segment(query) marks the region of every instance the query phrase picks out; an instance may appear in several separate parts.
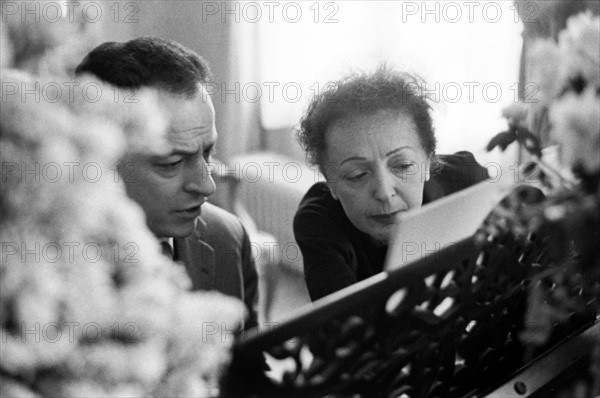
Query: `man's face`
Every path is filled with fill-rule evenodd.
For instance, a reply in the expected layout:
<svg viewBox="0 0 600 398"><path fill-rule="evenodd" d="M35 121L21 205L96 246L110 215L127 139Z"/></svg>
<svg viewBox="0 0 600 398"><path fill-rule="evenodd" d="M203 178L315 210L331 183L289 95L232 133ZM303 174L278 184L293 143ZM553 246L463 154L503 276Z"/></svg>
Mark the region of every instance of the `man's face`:
<svg viewBox="0 0 600 398"><path fill-rule="evenodd" d="M215 191L215 184L211 176L208 163L217 137L213 105L203 85L199 85L199 92L192 98L181 97L161 92L161 105L169 118L168 143L169 147L166 156L128 155L122 164L135 169L134 177L125 182L128 195L144 209L150 230L158 237L187 237L193 232L196 218L200 215L202 202Z"/></svg>

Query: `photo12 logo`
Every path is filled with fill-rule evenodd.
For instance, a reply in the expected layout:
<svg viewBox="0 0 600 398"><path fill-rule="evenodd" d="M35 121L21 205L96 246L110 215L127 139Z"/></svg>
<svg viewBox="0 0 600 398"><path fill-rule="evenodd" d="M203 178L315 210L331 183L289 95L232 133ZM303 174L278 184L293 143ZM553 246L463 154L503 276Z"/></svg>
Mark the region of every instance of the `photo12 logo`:
<svg viewBox="0 0 600 398"><path fill-rule="evenodd" d="M6 344L10 342L30 343L34 343L38 344L42 342L55 344L60 342L77 343L81 342L88 343L92 343L100 341L104 338L118 338L124 342L136 342L140 337L138 324L134 322L121 323L117 322L111 325L106 325L102 326L96 322L89 322L83 324L79 322L49 322L43 324L39 322L31 323L22 322L14 326L14 330L12 334L2 333L2 343Z"/></svg>
<svg viewBox="0 0 600 398"><path fill-rule="evenodd" d="M474 23L484 22L493 24L497 23L504 18L510 18L515 23L525 22L528 23L537 23L538 21L535 17L539 12L538 7L540 6L534 1L524 2L520 1L518 2L506 1L502 2L486 1L465 1L461 2L451 1L403 1L401 21L404 23L416 21L423 23L432 22L439 23L443 22L448 23L459 23L463 22Z"/></svg>
<svg viewBox="0 0 600 398"><path fill-rule="evenodd" d="M61 101L71 103L80 100L89 103L97 103L105 95L109 95L109 99L116 103L138 103L136 96L138 89L123 89L108 85L103 86L96 82L62 81L64 82L50 81L43 82L37 81L25 82L5 81L1 81L1 100L3 104L9 101L20 100L23 104L28 101L38 103L42 102L49 103L56 103Z"/></svg>
<svg viewBox="0 0 600 398"><path fill-rule="evenodd" d="M295 23L307 21L315 23L338 23L339 2L323 2L265 1L256 2L224 1L219 2L211 1L202 1L201 15L201 19L203 23L216 20L222 23L233 22L238 23L242 22L251 23L265 22L272 23L282 22L289 23Z"/></svg>
<svg viewBox="0 0 600 398"><path fill-rule="evenodd" d="M110 165L102 165L96 162L29 162L11 162L5 161L1 163L1 169L0 179L3 184L8 182L17 183L53 184L81 182L90 183L98 183L103 177L110 178L112 175L112 181L115 183L125 182L130 183L139 181L141 169L138 164L131 162L120 163L116 162Z"/></svg>
<svg viewBox="0 0 600 398"><path fill-rule="evenodd" d="M42 22L51 23L57 23L60 21L67 21L71 23L77 23L82 20L88 23L98 23L104 18L109 19L115 23L138 23L139 4L136 2L125 2L115 1L111 2L67 1L58 2L48 1L1 1L2 23L19 22L23 23L32 22L38 23Z"/></svg>
<svg viewBox="0 0 600 398"><path fill-rule="evenodd" d="M243 324L239 322L230 323L222 322L202 322L202 343L213 342L230 343L235 341L236 337L246 334L248 336L255 336L261 333L267 333L280 324L277 322L263 322L262 324L258 324L253 330L247 331L243 331Z"/></svg>
<svg viewBox="0 0 600 398"><path fill-rule="evenodd" d="M0 264L17 263L53 264L58 263L80 264L87 263L97 263L102 259L113 262L121 262L125 264L137 264L139 261L136 257L140 247L134 242L128 242L121 244L115 241L109 245L101 244L97 242L71 242L65 241L57 242L51 241L47 242L33 241L26 242L6 241L1 242L0 259Z"/></svg>

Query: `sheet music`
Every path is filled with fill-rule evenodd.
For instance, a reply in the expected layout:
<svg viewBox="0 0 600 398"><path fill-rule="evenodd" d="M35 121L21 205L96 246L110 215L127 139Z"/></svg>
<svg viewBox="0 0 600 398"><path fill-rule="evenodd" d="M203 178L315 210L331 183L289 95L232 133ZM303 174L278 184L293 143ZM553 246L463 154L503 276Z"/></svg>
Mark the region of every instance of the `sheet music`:
<svg viewBox="0 0 600 398"><path fill-rule="evenodd" d="M515 187L515 182L508 178L503 178L497 181L487 180L443 198L439 199L420 208L402 215L394 239L390 243L384 268L386 270L396 269L440 250L473 235L497 203Z"/></svg>

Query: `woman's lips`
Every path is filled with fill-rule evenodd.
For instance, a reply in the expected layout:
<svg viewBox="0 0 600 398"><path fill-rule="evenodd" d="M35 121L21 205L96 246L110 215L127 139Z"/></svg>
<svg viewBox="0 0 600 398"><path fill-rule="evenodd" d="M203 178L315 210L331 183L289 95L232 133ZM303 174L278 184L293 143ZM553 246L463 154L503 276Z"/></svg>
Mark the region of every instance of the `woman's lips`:
<svg viewBox="0 0 600 398"><path fill-rule="evenodd" d="M399 214L400 214L406 210L398 210L393 212L387 213L378 214L369 216L369 218L379 223L386 224L392 224L396 222Z"/></svg>

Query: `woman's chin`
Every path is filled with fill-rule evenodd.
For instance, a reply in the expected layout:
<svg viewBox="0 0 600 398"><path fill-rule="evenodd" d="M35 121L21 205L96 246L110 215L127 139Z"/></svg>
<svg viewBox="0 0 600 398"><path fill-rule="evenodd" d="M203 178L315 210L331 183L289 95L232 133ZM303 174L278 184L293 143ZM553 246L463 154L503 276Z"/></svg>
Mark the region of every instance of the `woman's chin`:
<svg viewBox="0 0 600 398"><path fill-rule="evenodd" d="M394 236L395 227L393 225L383 228L379 228L378 230L368 234L372 237L371 238L381 245L388 245L393 240Z"/></svg>

